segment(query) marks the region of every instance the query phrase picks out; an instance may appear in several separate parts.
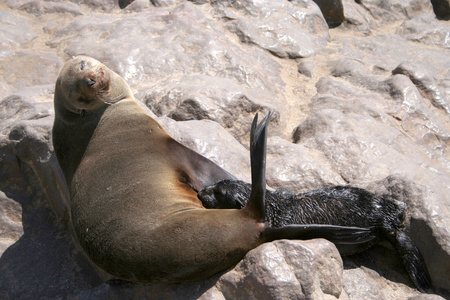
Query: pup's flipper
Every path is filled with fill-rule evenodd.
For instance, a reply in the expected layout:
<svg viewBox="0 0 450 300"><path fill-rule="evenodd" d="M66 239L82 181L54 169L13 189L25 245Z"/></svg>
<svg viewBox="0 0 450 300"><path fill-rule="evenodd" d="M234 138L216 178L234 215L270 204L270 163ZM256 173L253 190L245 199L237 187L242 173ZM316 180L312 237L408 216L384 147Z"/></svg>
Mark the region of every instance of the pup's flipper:
<svg viewBox="0 0 450 300"><path fill-rule="evenodd" d="M316 224L312 225L290 225L277 228L266 228L263 234L263 239L267 242L279 239L303 239L324 238L336 244L355 244L364 243L374 239L375 237L370 227L368 228L351 227L328 225L319 225Z"/></svg>
<svg viewBox="0 0 450 300"><path fill-rule="evenodd" d="M387 237L391 241L400 256L405 267L410 277L418 289L422 292L429 292L432 288L432 283L426 266L423 257L418 249L412 241L404 232L398 230Z"/></svg>

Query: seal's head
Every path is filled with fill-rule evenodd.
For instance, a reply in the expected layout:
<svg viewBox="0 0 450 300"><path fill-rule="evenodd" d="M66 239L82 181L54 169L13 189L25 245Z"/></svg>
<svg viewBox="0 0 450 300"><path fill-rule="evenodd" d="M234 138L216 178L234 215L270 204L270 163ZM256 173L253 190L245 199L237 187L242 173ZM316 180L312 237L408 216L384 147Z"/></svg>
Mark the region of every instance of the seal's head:
<svg viewBox="0 0 450 300"><path fill-rule="evenodd" d="M74 113L78 113L82 111L89 111L96 110L106 105L114 103L128 97L131 93L128 86L123 79L100 62L88 56L78 56L66 62L61 70L56 83L55 95L59 95L54 99L60 101L64 108Z"/></svg>

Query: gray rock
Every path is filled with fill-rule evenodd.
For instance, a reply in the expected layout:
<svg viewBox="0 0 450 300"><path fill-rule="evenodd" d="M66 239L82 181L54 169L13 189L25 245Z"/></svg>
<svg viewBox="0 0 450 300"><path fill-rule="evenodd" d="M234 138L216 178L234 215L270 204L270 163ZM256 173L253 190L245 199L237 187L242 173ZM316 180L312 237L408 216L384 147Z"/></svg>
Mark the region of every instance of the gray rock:
<svg viewBox="0 0 450 300"><path fill-rule="evenodd" d="M327 25L320 10L314 2L310 1L271 1L267 0L261 1L253 1L249 0L242 3L234 2L228 5L235 9L237 14L246 15L232 22L228 25L232 32L236 33L242 42L255 44L262 48L267 50L276 56L293 58L306 57L312 56L316 53L326 44L329 37ZM226 5L230 2L222 2L216 1L221 5Z"/></svg>
<svg viewBox="0 0 450 300"><path fill-rule="evenodd" d="M300 63L298 67L298 72L310 78L314 77L313 76L313 70L315 66L314 62L304 61Z"/></svg>
<svg viewBox="0 0 450 300"><path fill-rule="evenodd" d="M152 89L142 98L149 108L158 116L164 115L178 121L197 119L197 120L206 119L212 120L220 124L229 131L237 139L244 145L248 147L249 133L250 127L254 114L258 112L263 115L267 115L268 111L275 111L274 122L279 121L279 114L272 105L255 98L252 93L248 93L238 84L231 80L202 75L196 75L185 77L180 80L165 82L161 85Z"/></svg>
<svg viewBox="0 0 450 300"><path fill-rule="evenodd" d="M343 6L344 17L345 19L344 26L351 29L369 34L374 27L376 27L376 22L363 6L352 0L342 0Z"/></svg>
<svg viewBox="0 0 450 300"><path fill-rule="evenodd" d="M418 65L425 68L436 76L442 76L443 69L450 67L450 62L439 48L431 47L427 47L419 45L413 45L409 43L403 38L397 35L376 35L368 37L337 37L336 40L342 41L342 46L339 50L339 53L348 58L357 59L373 67L372 69L384 70L390 72L398 66L398 64L404 61L413 61ZM397 49L403 49L399 52Z"/></svg>
<svg viewBox="0 0 450 300"><path fill-rule="evenodd" d="M444 110L448 115L450 112L450 108L447 100L444 93L440 89L435 80L425 69L420 67L416 65L412 62L404 62L392 71L393 74L403 74L409 77L411 80L420 90L426 97L430 98L432 104L436 107Z"/></svg>
<svg viewBox="0 0 450 300"><path fill-rule="evenodd" d="M348 299L342 291L341 275L343 271L342 261L336 248L330 242L320 239L310 241L294 241L282 240L264 244L249 252L244 259L232 270L223 275L218 282L218 287L226 299Z"/></svg>
<svg viewBox="0 0 450 300"><path fill-rule="evenodd" d="M62 60L52 53L29 51L31 50L5 50L0 57L0 74L2 74L7 84L16 89L37 85L41 85L54 83L62 64Z"/></svg>
<svg viewBox="0 0 450 300"><path fill-rule="evenodd" d="M374 1L370 0L360 0L359 3L366 9L367 9L374 18L382 22L393 22L404 19L409 19L424 11L431 12L432 7L430 1L426 0L390 0L386 1L382 0L378 0Z"/></svg>
<svg viewBox="0 0 450 300"><path fill-rule="evenodd" d="M67 3L59 3L43 1L31 1L26 3L19 7L19 9L38 16L49 13L66 13L71 14L76 16L84 14L81 9L77 4L69 2Z"/></svg>
<svg viewBox="0 0 450 300"><path fill-rule="evenodd" d="M13 14L10 10L0 9L0 49L7 49L12 46L13 47L22 46L29 43L37 37L37 35L32 29L29 23L30 21L29 19Z"/></svg>
<svg viewBox="0 0 450 300"><path fill-rule="evenodd" d="M282 86L282 81L271 85L267 83L268 76L278 74L278 64L263 55L258 51L252 51L252 60L246 58L243 51L229 42L225 35L217 30L194 5L187 2L173 9L161 8L157 10L147 10L143 13L122 19L115 16L106 16L95 15L88 18L79 18L68 27L58 32L55 37L48 42L49 46L57 48L69 55L84 53L106 62L132 85L138 82L150 84L157 79L170 76L174 78L187 74L203 71L203 74L234 79L246 87L271 90L277 86ZM95 43L99 38L102 43Z"/></svg>
<svg viewBox="0 0 450 300"><path fill-rule="evenodd" d="M0 260L0 297L6 299L12 298L29 299L36 297L54 298L76 294L90 286L100 283L100 279L88 262L72 241L67 230L55 218L54 211L62 219L68 215L64 207L60 204L51 208L48 203L61 203L65 187L60 170L50 146L50 136L53 117L48 114L52 106L52 102L42 103L36 102L32 99L24 99L20 96L11 96L1 100L2 112L1 119L2 131L0 142L0 188L2 211L14 214L0 220L0 228L14 228L16 224L23 228L23 232L16 229L6 234L2 232L2 244L13 243L6 249L2 249Z"/></svg>
<svg viewBox="0 0 450 300"><path fill-rule="evenodd" d="M4 253L7 248L13 244L24 234L22 224L22 209L19 203L7 197L4 192L0 191L0 222L1 226L0 235L0 254ZM2 175L6 173L3 169L2 171ZM2 178L2 180L7 180L7 178Z"/></svg>
<svg viewBox="0 0 450 300"><path fill-rule="evenodd" d="M410 20L405 21L395 32L409 40L414 42L418 42L430 45L438 45L446 49L450 48L450 41L447 39L450 34L450 27L447 22L441 21L437 21L434 17L429 14L422 14Z"/></svg>
<svg viewBox="0 0 450 300"><path fill-rule="evenodd" d="M267 152L267 183L271 188L283 187L288 188L296 193L305 192L320 188L345 184L341 176L328 164L319 162L314 158L308 152L312 150L306 148L301 145L291 143L279 137L273 137L268 139Z"/></svg>

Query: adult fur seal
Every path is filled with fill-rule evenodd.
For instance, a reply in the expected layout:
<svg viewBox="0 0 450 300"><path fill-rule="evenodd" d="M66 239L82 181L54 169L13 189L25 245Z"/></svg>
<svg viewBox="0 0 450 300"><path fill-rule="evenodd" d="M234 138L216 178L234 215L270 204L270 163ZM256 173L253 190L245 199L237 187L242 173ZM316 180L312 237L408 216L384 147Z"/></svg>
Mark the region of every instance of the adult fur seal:
<svg viewBox="0 0 450 300"><path fill-rule="evenodd" d="M53 131L53 140L55 152L69 187L71 221L77 240L90 259L100 268L116 277L137 282L163 283L198 280L208 277L237 263L248 251L265 242L283 238L308 238L323 237L337 243L358 243L373 239L368 229L322 225L290 225L272 229L265 221L265 159L267 118L258 125L256 116L251 129L251 154L252 186L250 198L243 209L229 209L217 210L204 208L197 197L198 191L222 179L235 179L231 175L205 158L184 147L172 139L161 126L144 111L134 99L128 86L122 78L95 59L80 55L67 62L63 67L56 82L54 102L55 108L55 119Z"/></svg>
<svg viewBox="0 0 450 300"><path fill-rule="evenodd" d="M356 245L336 245L342 255L351 255L365 250L384 238L391 242L401 258L407 272L419 291L429 291L432 286L426 265L420 252L408 236L403 232L405 215L405 204L387 197L381 197L362 189L349 186L336 186L328 188L320 189L297 195L286 189L279 189L273 192L266 191L266 222L273 227L280 227L292 224L329 224L345 226L354 226L370 228L376 238L370 241ZM206 208L214 208L227 209L244 207L251 192L250 184L236 180L223 180L199 192L198 196Z"/></svg>

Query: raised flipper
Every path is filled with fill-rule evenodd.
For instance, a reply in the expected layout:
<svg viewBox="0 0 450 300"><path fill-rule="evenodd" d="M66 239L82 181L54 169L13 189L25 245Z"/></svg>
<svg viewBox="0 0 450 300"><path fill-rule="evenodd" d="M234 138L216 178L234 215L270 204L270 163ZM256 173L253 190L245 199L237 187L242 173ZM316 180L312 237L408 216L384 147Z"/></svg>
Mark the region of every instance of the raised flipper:
<svg viewBox="0 0 450 300"><path fill-rule="evenodd" d="M408 236L402 231L397 230L391 234L387 237L394 246L401 258L404 266L408 273L410 277L418 289L423 292L428 292L432 289L432 285L430 277L426 266L423 258L419 250Z"/></svg>
<svg viewBox="0 0 450 300"><path fill-rule="evenodd" d="M266 154L267 126L272 114L270 112L267 117L262 120L259 124L257 124L258 118L258 114L256 114L253 120L251 129L250 142L251 175L252 179L252 188L248 203L244 208L260 222L265 222L265 204L266 182L265 174Z"/></svg>

